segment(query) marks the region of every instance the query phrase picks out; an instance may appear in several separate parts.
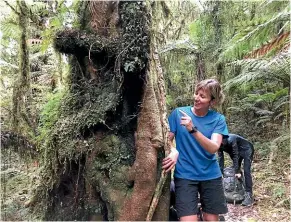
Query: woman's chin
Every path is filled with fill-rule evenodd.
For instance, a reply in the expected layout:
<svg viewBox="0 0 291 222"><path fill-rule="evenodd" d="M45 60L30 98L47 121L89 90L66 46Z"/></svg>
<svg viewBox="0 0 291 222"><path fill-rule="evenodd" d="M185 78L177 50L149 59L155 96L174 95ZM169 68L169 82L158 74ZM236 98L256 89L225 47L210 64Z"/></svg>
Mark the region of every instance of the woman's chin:
<svg viewBox="0 0 291 222"><path fill-rule="evenodd" d="M200 109L202 107L198 104L194 104L194 109Z"/></svg>

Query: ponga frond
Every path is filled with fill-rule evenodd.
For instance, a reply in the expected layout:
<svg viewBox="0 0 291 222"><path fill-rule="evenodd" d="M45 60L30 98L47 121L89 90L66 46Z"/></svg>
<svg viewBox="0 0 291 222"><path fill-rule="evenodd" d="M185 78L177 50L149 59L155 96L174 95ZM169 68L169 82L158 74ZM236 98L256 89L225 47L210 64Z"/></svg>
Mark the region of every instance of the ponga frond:
<svg viewBox="0 0 291 222"><path fill-rule="evenodd" d="M242 70L241 74L227 81L223 86L227 89L238 86L249 81L253 81L259 79L264 79L269 81L273 81L280 82L286 85L290 84L290 51L285 51L280 53L272 59L248 59L240 60L230 63L235 66L241 66Z"/></svg>
<svg viewBox="0 0 291 222"><path fill-rule="evenodd" d="M15 40L19 38L20 32L19 26L18 23L16 16L12 14L9 18L3 19L0 24L1 28L1 31L3 35L3 37L11 38Z"/></svg>
<svg viewBox="0 0 291 222"><path fill-rule="evenodd" d="M248 27L249 30L244 34L246 30L242 30L236 33L226 46L228 46L224 50L219 57L219 62L228 61L234 60L238 58L239 59L251 51L255 48L262 45L269 40L274 36L277 35L275 28L278 23L287 22L290 20L290 12L289 7L285 8L285 9L274 16L267 21L251 29L251 27Z"/></svg>

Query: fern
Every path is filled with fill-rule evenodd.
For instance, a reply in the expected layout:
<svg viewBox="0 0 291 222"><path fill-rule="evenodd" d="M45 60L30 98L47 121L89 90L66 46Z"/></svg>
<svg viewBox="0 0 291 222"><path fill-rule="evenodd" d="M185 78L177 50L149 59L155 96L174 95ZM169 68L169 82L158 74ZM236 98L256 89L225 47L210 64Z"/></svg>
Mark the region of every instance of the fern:
<svg viewBox="0 0 291 222"><path fill-rule="evenodd" d="M190 53L197 50L198 48L198 46L193 43L189 38L188 38L184 40L180 40L172 42L171 42L165 46L161 49L158 50L158 51L160 54L168 52L174 50L172 51L184 50L189 53Z"/></svg>
<svg viewBox="0 0 291 222"><path fill-rule="evenodd" d="M256 119L252 119L254 120L250 121L250 123L255 123L255 127L260 127L258 126L264 125L269 122L271 121L271 120L270 116L264 116Z"/></svg>
<svg viewBox="0 0 291 222"><path fill-rule="evenodd" d="M15 40L19 38L20 34L20 31L18 23L17 18L14 14L11 14L8 18L1 20L0 27L1 25L1 31L3 35L2 39L3 38L15 39Z"/></svg>
<svg viewBox="0 0 291 222"><path fill-rule="evenodd" d="M39 130L40 134L37 138L38 142L43 142L48 136L51 131L51 129L54 125L58 119L59 115L59 112L62 100L66 93L63 89L55 94L49 94L48 97L48 101L43 107L40 114L40 119Z"/></svg>
<svg viewBox="0 0 291 222"><path fill-rule="evenodd" d="M229 89L232 87L236 87L249 81L254 81L258 79L264 79L264 80L280 82L286 84L290 84L290 52L282 52L270 60L266 59L249 59L239 60L232 63L232 65L237 66L241 66L242 70L241 74L227 81L224 85L225 89Z"/></svg>
<svg viewBox="0 0 291 222"><path fill-rule="evenodd" d="M285 106L290 104L289 97L288 93L287 95L283 96L279 99L276 101L274 105L275 105L274 110L278 110L279 109L283 107L281 106Z"/></svg>
<svg viewBox="0 0 291 222"><path fill-rule="evenodd" d="M241 31L235 34L233 38L226 45L226 47L219 57L219 62L231 61L241 57L246 54L254 48L260 46L270 39L273 35L277 34L274 29L275 25L283 21L289 21L290 14L289 6L280 12L264 23L261 24L251 30L250 29Z"/></svg>
<svg viewBox="0 0 291 222"><path fill-rule="evenodd" d="M284 148L284 146L282 147L282 145L282 144L287 143L288 145L287 147L286 145L286 150L289 150L290 144L290 134L286 132L284 132L283 135L280 136L275 139L271 142L271 150L269 158L269 160L268 164L272 164L273 161L277 155L277 151L279 147L280 147Z"/></svg>

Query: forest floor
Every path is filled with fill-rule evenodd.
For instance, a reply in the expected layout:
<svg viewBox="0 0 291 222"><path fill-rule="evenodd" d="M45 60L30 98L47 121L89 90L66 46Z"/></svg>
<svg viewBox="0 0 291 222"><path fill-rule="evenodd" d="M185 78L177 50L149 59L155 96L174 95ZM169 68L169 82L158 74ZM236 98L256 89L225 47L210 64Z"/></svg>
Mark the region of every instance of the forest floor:
<svg viewBox="0 0 291 222"><path fill-rule="evenodd" d="M228 204L229 211L225 216L226 221L290 221L290 178L289 169L284 170L279 174L273 169L266 168L266 161L256 161L253 166L254 194L255 202L253 206L249 207L244 207L238 204L236 205ZM29 220L33 220L35 217L27 205L30 199L33 195L33 190L39 185L39 178L40 168L32 163L23 163L17 155L13 155L9 161L1 159L1 221L6 220L12 221Z"/></svg>

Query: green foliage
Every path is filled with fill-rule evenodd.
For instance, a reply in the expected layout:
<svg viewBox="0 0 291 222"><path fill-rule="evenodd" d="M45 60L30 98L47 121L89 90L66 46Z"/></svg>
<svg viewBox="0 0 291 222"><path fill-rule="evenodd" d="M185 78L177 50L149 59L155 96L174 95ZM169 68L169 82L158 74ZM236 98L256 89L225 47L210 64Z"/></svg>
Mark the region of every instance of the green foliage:
<svg viewBox="0 0 291 222"><path fill-rule="evenodd" d="M111 127L118 128L117 124L110 127L106 124L106 119L105 117L107 112L114 112L119 101L119 93L112 93L117 91L113 83L101 86L92 85L88 84L85 91L80 90L79 92L74 94L70 93L61 92L53 96L47 104L42 112L42 123L43 128L40 139L44 139L47 141L42 148L44 148L43 152L45 160L48 161L48 158L53 158L54 153L58 152L60 160L65 161L67 158L72 159L77 159L83 152L87 152L91 146L84 146L82 141L86 133L89 135L94 127L98 127L105 126L112 130Z"/></svg>
<svg viewBox="0 0 291 222"><path fill-rule="evenodd" d="M166 83L168 90L167 100L167 104L170 110L178 106L190 105L193 104L193 100L194 90L193 86L194 84L193 80L195 75L195 58L194 54L184 55L174 50L168 53L162 54L162 56L164 67L164 71L168 79Z"/></svg>
<svg viewBox="0 0 291 222"><path fill-rule="evenodd" d="M186 54L195 53L197 50L197 45L196 45L189 39L184 39L186 40L181 40L170 42L161 49L159 50L159 54L162 54L172 52L179 54Z"/></svg>
<svg viewBox="0 0 291 222"><path fill-rule="evenodd" d="M270 149L271 143L269 142L263 141L261 142L256 142L254 143L255 151L257 158L258 159L268 159L270 153Z"/></svg>
<svg viewBox="0 0 291 222"><path fill-rule="evenodd" d="M268 20L264 23L261 24L256 27L251 29L250 27L246 30L237 33L228 43L226 48L220 56L220 61L231 61L237 58L239 59L246 54L254 49L258 48L269 40L276 35L276 25L282 21L289 21L290 11L287 7L284 11L279 13Z"/></svg>
<svg viewBox="0 0 291 222"><path fill-rule="evenodd" d="M45 30L44 29L41 35L42 37L42 44L41 44L43 52L47 50L49 46L51 46L53 42L55 36L57 32L61 30L65 27L70 27L70 28L79 26L78 19L79 19L77 14L74 9L79 3L75 0L72 5L67 7L64 3L64 1L63 1L59 4L58 4L55 12L50 12L47 17L47 20L49 20L49 23Z"/></svg>
<svg viewBox="0 0 291 222"><path fill-rule="evenodd" d="M247 112L253 112L256 117L252 121L256 127L260 127L272 122L280 120L282 122L289 121L288 113L289 111L288 101L290 86L290 72L289 74L290 61L288 52L282 52L270 59L251 59L239 60L232 63L235 66L240 68L240 74L224 83L224 88L230 93L234 93L241 94L236 102L238 106L238 108ZM233 106L228 108L233 110Z"/></svg>
<svg viewBox="0 0 291 222"><path fill-rule="evenodd" d="M225 25L230 29L236 30L235 31L226 42L224 46L223 52L219 55L219 61L232 61L237 59L241 59L243 56L252 51L259 48L263 45L269 42L278 35L285 30L288 31L290 26L289 18L290 16L290 6L288 1L280 1L280 3L276 1L258 1L246 3L248 2L240 3L243 7L241 13L242 16L238 17L234 16L232 20L234 22L227 22ZM282 48L282 44L280 47L275 49L276 54ZM229 11L229 13L233 14L233 11Z"/></svg>
<svg viewBox="0 0 291 222"><path fill-rule="evenodd" d="M36 139L41 143L45 141L48 138L49 134L57 121L58 120L61 106L61 103L63 98L66 94L65 90L61 90L56 93L49 94L47 95L48 99L47 98L48 101L43 107L40 114L39 131L39 135Z"/></svg>
<svg viewBox="0 0 291 222"><path fill-rule="evenodd" d="M275 185L273 192L273 196L275 199L279 199L284 197L286 194L286 188L282 185L277 185L276 187Z"/></svg>
<svg viewBox="0 0 291 222"><path fill-rule="evenodd" d="M208 50L214 46L209 44L213 44L214 38L215 33L211 23L210 24L210 20L209 16L205 15L200 15L199 19L198 19L191 24L190 23L189 30L190 37L195 44L199 45L200 49L203 50L208 49Z"/></svg>
<svg viewBox="0 0 291 222"><path fill-rule="evenodd" d="M251 103L255 106L257 104L261 106L266 107L271 110L275 107L273 107L275 101L287 95L288 95L288 88L283 88L285 89L279 89L278 91L267 93L261 94L263 95L257 94L248 94L246 98L245 97L243 102L250 103Z"/></svg>
<svg viewBox="0 0 291 222"><path fill-rule="evenodd" d="M1 28L1 30L3 37L1 38L7 38L17 40L20 35L20 30L18 25L17 16L16 18L15 14L10 14L8 18L1 20L0 24ZM3 43L2 41L1 43Z"/></svg>
<svg viewBox="0 0 291 222"><path fill-rule="evenodd" d="M139 72L146 67L145 65L148 58L149 50L149 41L150 37L148 34L149 24L145 14L146 10L145 4L141 2L121 2L120 6L121 16L122 35L121 48L119 55L117 56L121 58L121 64L123 65L123 69L127 72Z"/></svg>

